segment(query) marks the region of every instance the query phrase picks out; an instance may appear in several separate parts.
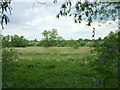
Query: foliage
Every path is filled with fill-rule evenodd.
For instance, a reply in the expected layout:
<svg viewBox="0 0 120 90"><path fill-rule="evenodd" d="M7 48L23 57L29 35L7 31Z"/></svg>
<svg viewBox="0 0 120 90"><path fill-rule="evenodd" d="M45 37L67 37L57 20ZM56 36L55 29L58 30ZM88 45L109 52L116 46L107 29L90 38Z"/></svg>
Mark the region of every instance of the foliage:
<svg viewBox="0 0 120 90"><path fill-rule="evenodd" d="M106 85L109 79L110 80L115 80L116 83L117 81L119 68L120 68L118 64L119 64L118 57L119 57L118 46L118 38L119 40L118 32L115 32L115 33L111 31L108 36L107 36L103 39L103 43L99 45L94 49L95 51L96 54L97 52L98 59L92 64L96 64L94 65L95 67L95 69L98 73L98 77L100 77L96 79L100 80L101 78L103 81L103 86L106 87L107 87Z"/></svg>
<svg viewBox="0 0 120 90"><path fill-rule="evenodd" d="M9 35L7 36L3 36L2 39L2 47L10 47L10 36Z"/></svg>
<svg viewBox="0 0 120 90"><path fill-rule="evenodd" d="M77 41L73 40L64 40L63 42L62 40L61 46L64 47L72 47L78 43Z"/></svg>
<svg viewBox="0 0 120 90"><path fill-rule="evenodd" d="M20 36L20 37L17 35L12 36L8 35L7 36L3 36L2 42L2 46L5 47L25 47L27 45L28 41L28 40L25 39L24 36Z"/></svg>
<svg viewBox="0 0 120 90"><path fill-rule="evenodd" d="M64 47L60 48L49 48L21 48L17 49L20 50L22 54L22 55L18 56L20 57L18 62L15 62L14 65L9 64L7 67L4 64L3 67L3 73L2 82L3 88L103 88L102 79L100 79L98 80L99 77L97 77L97 81L95 76L97 75L101 75L102 74L98 74L89 64L92 60L96 60L96 56L89 53L89 49L87 48L81 48L80 50L76 50L70 47ZM113 80L110 79L110 84L108 80L107 84L108 88L116 88L116 86L117 82ZM95 63L93 63L93 67L95 66ZM100 81L100 85L99 83Z"/></svg>
<svg viewBox="0 0 120 90"><path fill-rule="evenodd" d="M44 46L46 47L51 46L66 47L72 47L76 45L78 42L80 45L81 46L88 46L92 47L90 46L96 47L102 40L98 38L99 39L94 40L96 39L83 39L81 38L77 40L70 39L72 40L66 40L61 37L57 34L56 33L55 37L53 37L55 35L52 35L52 36L51 38L49 33L48 36L46 33L49 31L45 31L44 33L44 37L46 38L44 38L40 41L35 40L37 39L33 40L28 40L23 37L25 36L20 36L16 35L12 36L8 35L7 36L3 36L2 43L2 47L19 47L34 46ZM88 42L92 42L89 44ZM95 43L93 44L91 44L91 43ZM54 33L56 32L55 30Z"/></svg>
<svg viewBox="0 0 120 90"><path fill-rule="evenodd" d="M13 35L15 36L11 36L11 46L16 47L25 47L27 42L27 41L28 40L24 39L24 36L20 36L20 37L17 35Z"/></svg>
<svg viewBox="0 0 120 90"><path fill-rule="evenodd" d="M87 0L86 0L83 2L81 2L81 0L76 1L75 5L73 4L71 0L67 0L66 2L61 5L60 11L56 17L58 18L61 16L59 15L64 16L68 16L66 15L72 16L73 14L75 23L81 23L82 20L84 20L88 21L88 24L86 25L90 26L93 21L94 20L96 19L102 22L106 22L108 19L112 19L114 22L117 16L118 16L117 11L119 8L119 2L98 2L98 0L94 1L96 2L91 2ZM5 13L6 13L8 9L11 15L11 11L12 9L10 5L11 4L11 0L2 0L0 3L0 7L1 13L0 17L1 17L0 21L3 29L4 29L3 24L5 21L6 25L9 21L9 19ZM57 3L57 0L54 0L54 3Z"/></svg>
<svg viewBox="0 0 120 90"><path fill-rule="evenodd" d="M11 4L11 0L1 0L0 3L0 21L2 28L3 29L4 29L4 25L3 25L5 21L5 23L6 25L9 21L10 23L8 16L7 17L6 13L9 9L9 11L11 15L11 11L12 9L10 5Z"/></svg>
<svg viewBox="0 0 120 90"><path fill-rule="evenodd" d="M87 45L86 44L85 41L80 41L80 45L83 46Z"/></svg>
<svg viewBox="0 0 120 90"><path fill-rule="evenodd" d="M77 23L82 23L80 22L85 21L88 23L85 25L90 26L91 26L91 23L96 22L105 24L103 23L107 23L105 22L109 20L115 21L118 17L118 15L119 11L118 13L119 6L119 0L118 1L118 2L110 2L112 1L108 2L102 2L98 0L93 1L91 0L92 1L86 0L83 1L85 2L81 2L84 0L80 1L82 0L78 0L75 2L75 6L74 3L70 0L65 1L62 5L61 5L59 13L55 16L58 18L60 18L60 16L67 16L72 17L70 16L74 17L74 22ZM92 37L94 37L95 33L95 27L93 27L93 33ZM100 26L100 24L97 25Z"/></svg>
<svg viewBox="0 0 120 90"><path fill-rule="evenodd" d="M74 19L75 23L81 23L82 20L86 20L88 22L87 25L90 26L93 21L96 20L97 20L104 23L105 22L108 20L112 19L114 22L118 15L117 11L118 13L119 6L119 2L101 2L97 1L97 0L93 2L87 1L82 2L81 0L76 1L74 6L73 2L70 0L68 0L62 4L60 10L60 11L57 15L56 17L59 18L61 16L74 16Z"/></svg>
<svg viewBox="0 0 120 90"><path fill-rule="evenodd" d="M79 49L80 45L78 42L77 44L72 47L75 49Z"/></svg>
<svg viewBox="0 0 120 90"><path fill-rule="evenodd" d="M3 48L2 53L2 60L3 64L8 64L13 63L13 62L18 60L18 51L13 48Z"/></svg>
<svg viewBox="0 0 120 90"><path fill-rule="evenodd" d="M86 46L90 47L94 47L93 46L94 43L87 43Z"/></svg>
<svg viewBox="0 0 120 90"><path fill-rule="evenodd" d="M7 68L4 64L3 69L3 76L2 78L3 82L2 87L5 88L74 88L88 88L92 87L91 81L92 82L94 82L94 77L92 77L94 74L94 72L90 72L93 70L86 64L84 66L84 60L86 56L90 56L88 55L90 54L86 51L88 50L75 50L72 48L67 48L63 47L65 48L50 49L42 48L32 48L32 53L30 48L19 49L22 53L23 54L19 56L21 57L19 61L14 63L14 65L7 65ZM94 87L96 87L95 85ZM66 52L68 53L65 53ZM86 55L85 54L86 52Z"/></svg>
<svg viewBox="0 0 120 90"><path fill-rule="evenodd" d="M46 38L43 39L41 43L44 43L42 44L44 47L53 46L55 45L57 40L59 41L63 40L62 37L58 36L58 33L56 29L52 29L52 31L48 31L46 30L41 34Z"/></svg>

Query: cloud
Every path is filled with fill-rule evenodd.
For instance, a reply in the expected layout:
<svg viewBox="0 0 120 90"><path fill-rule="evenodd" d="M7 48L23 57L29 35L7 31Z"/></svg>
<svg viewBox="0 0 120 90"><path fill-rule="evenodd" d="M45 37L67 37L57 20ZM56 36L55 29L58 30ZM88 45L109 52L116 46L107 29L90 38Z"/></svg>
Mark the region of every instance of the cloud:
<svg viewBox="0 0 120 90"><path fill-rule="evenodd" d="M45 30L51 30L54 28L58 30L58 34L64 38L65 39L69 39L74 38L72 39L86 38L93 39L92 36L93 27L95 26L96 30L95 33L96 33L94 38L102 37L102 38L107 35L110 31L114 31L118 28L118 24L111 21L106 22L106 24L104 24L100 23L101 26L99 28L98 23L98 22L93 23L92 26L88 27L86 26L86 22L84 21L81 22L81 24L78 24L74 23L74 21L72 17L61 17L58 19L57 20L56 16L59 11L60 6L61 4L59 3L55 4L51 4L51 5L47 7L44 4L43 6L41 5L36 4L34 8L32 8L32 4L34 3L14 3L12 4L13 10L12 15L9 17L11 22L6 26L2 33L4 34L2 35L9 35L7 34L13 35L15 34L20 35L24 35L25 37L26 38L30 40L33 39L41 40L43 37L41 33ZM113 22L110 24L108 23Z"/></svg>

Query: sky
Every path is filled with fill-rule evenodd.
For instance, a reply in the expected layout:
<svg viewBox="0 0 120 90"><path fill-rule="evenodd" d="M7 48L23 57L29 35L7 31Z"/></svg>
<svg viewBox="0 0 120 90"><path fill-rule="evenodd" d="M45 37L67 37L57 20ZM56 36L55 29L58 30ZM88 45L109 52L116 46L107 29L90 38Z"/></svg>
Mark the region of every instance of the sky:
<svg viewBox="0 0 120 90"><path fill-rule="evenodd" d="M44 30L48 30L57 29L58 31L59 36L61 36L65 39L68 40L72 39L76 40L80 38L86 39L84 38L91 39L96 39L99 37L103 38L104 37L109 34L110 31L114 31L118 29L118 23L117 23L110 21L106 22L106 24L101 24L101 26L99 27L97 22L94 22L91 27L86 26L86 22L84 21L83 20L81 24L78 24L74 23L74 21L73 17L61 17L58 19L57 20L56 16L59 12L62 2L59 2L55 4L53 3L48 3L48 5L46 5L35 3L31 1L32 2L27 2L24 0L22 1L24 2L17 2L13 1L11 5L12 7L12 15L7 14L10 20L10 22L8 25L4 25L5 27L5 28L2 32L2 33L4 36L8 35L12 35L16 34L20 36L23 35L26 39L30 40L34 40L35 39L40 40L43 38L42 33ZM93 29L91 28L95 27L96 29L95 34L96 32L95 37L92 37L93 32L92 34ZM108 24L111 22L112 22L112 24Z"/></svg>

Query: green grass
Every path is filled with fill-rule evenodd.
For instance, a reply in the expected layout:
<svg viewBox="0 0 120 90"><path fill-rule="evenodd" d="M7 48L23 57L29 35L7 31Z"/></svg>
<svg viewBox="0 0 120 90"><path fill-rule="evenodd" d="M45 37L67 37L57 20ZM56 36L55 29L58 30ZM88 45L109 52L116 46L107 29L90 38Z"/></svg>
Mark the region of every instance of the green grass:
<svg viewBox="0 0 120 90"><path fill-rule="evenodd" d="M89 64L89 62L95 57L92 57L89 51L89 49L81 49L81 48L76 50L72 48L58 48L54 49L44 48L16 48L19 52L19 57L20 59L12 64L7 65L3 65L3 75L2 80L3 78L3 82L2 84L3 88L94 88L103 86L98 84L94 82L95 78L95 76L94 78L96 72L94 71L93 70Z"/></svg>

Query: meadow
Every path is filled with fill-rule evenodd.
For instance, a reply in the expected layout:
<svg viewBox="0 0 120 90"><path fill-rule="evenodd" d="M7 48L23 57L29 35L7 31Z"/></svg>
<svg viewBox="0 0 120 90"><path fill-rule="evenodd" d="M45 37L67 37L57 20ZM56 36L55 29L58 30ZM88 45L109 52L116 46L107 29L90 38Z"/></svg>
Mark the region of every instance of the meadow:
<svg viewBox="0 0 120 90"><path fill-rule="evenodd" d="M90 63L91 61L96 60L96 57L94 55L90 54L90 48L88 47L81 47L78 49L74 49L71 47L47 47L49 48L41 47L26 47L24 48L17 48L15 49L19 51L19 60L16 60L14 63L6 65L3 65L3 73L2 80L3 78L2 87L5 88L98 88L103 87L102 83L100 84L94 81L97 79L95 78L97 73L92 67ZM112 85L108 84L108 87L111 87L115 86L116 84L114 86L113 82Z"/></svg>

